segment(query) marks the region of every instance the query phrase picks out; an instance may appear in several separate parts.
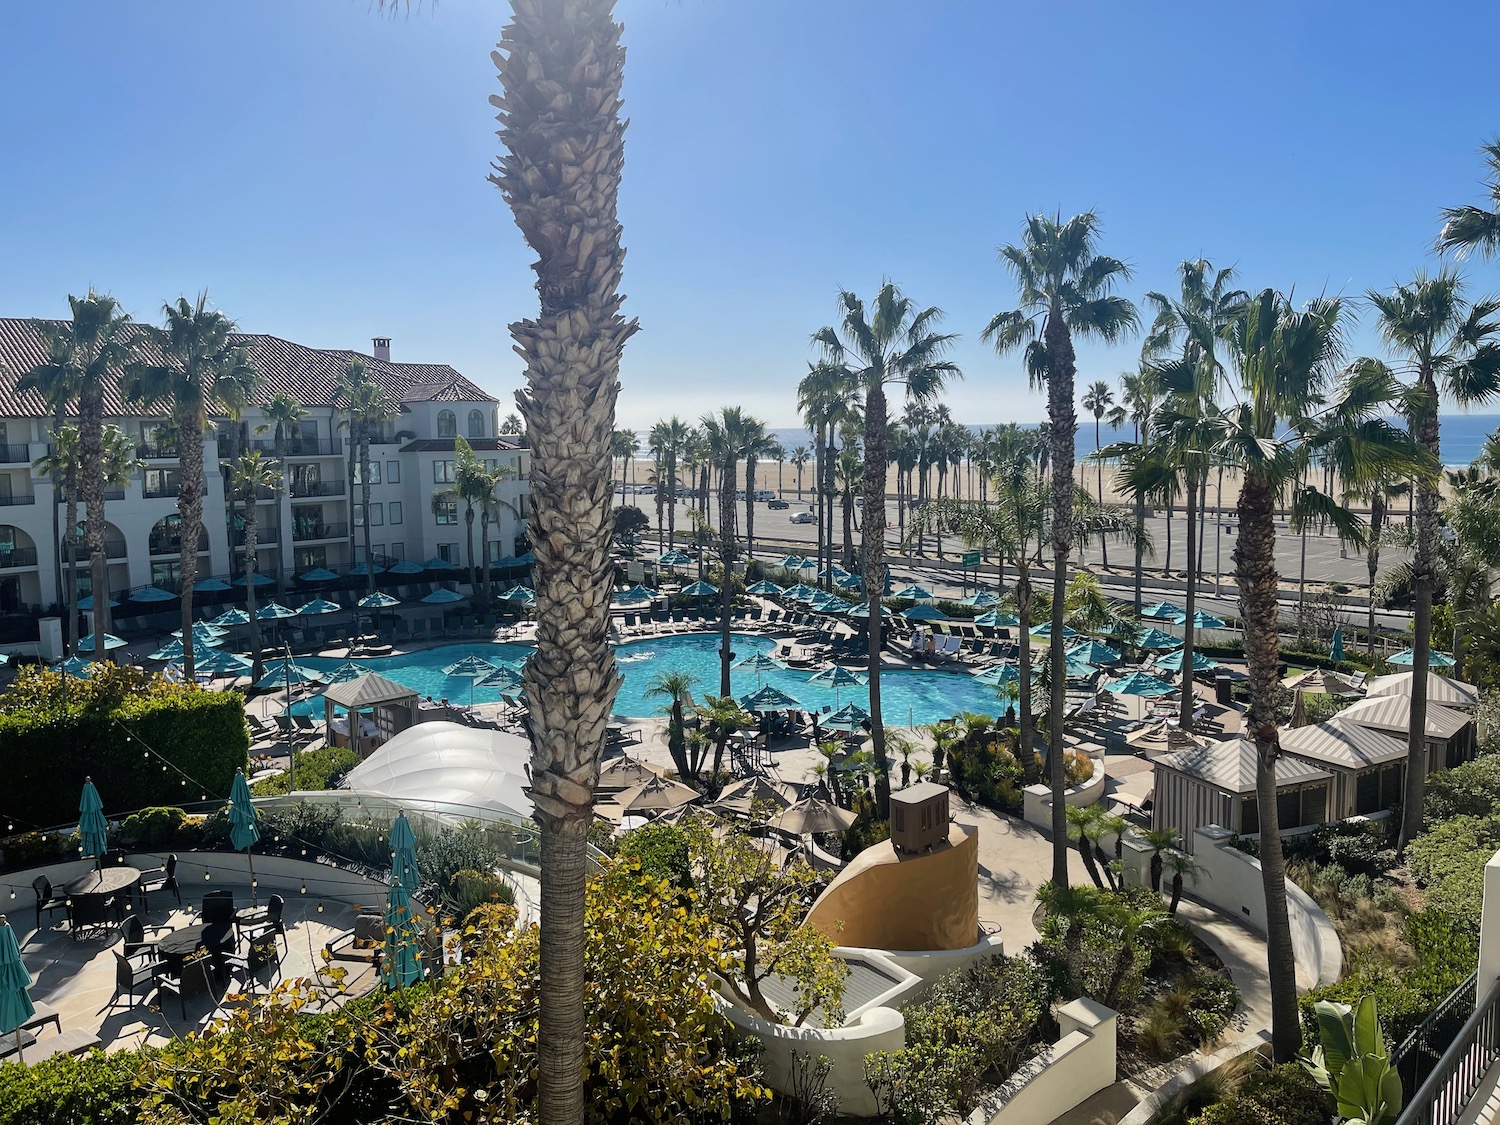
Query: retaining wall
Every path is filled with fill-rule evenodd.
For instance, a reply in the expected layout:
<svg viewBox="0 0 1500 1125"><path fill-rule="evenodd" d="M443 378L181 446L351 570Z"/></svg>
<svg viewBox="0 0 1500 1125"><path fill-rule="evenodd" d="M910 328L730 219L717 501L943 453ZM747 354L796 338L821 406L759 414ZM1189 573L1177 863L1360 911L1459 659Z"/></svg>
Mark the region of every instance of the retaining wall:
<svg viewBox="0 0 1500 1125"><path fill-rule="evenodd" d="M1061 1035L1057 1041L1028 1062L965 1120L965 1125L1041 1125L1062 1115L1116 1081L1116 1012L1088 998L1080 998L1058 1008L1056 1015Z"/></svg>

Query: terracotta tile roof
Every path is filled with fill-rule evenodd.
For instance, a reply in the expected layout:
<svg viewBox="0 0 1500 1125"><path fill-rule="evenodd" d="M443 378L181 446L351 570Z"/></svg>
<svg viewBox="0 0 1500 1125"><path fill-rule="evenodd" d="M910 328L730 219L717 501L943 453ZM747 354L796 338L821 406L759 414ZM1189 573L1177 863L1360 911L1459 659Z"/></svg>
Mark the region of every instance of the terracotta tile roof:
<svg viewBox="0 0 1500 1125"><path fill-rule="evenodd" d="M247 346L263 384L253 403L263 405L282 392L309 407L333 407L339 378L350 359L361 359L370 375L391 398L399 402L446 401L494 402L498 401L448 365L394 363L350 350L309 348L281 338L263 334L243 334L237 338ZM0 317L0 417L49 417L41 397L33 392L18 392L15 388L20 375L47 358L37 319ZM105 390L105 411L113 416L139 413L122 403L115 382ZM160 362L160 355L143 343L143 360Z"/></svg>

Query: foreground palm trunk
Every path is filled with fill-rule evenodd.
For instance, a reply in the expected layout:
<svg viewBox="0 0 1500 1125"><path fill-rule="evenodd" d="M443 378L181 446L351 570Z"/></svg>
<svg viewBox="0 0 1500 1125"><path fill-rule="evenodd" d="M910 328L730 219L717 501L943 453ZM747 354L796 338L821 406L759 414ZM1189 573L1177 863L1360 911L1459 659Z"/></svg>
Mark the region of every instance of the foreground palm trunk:
<svg viewBox="0 0 1500 1125"><path fill-rule="evenodd" d="M865 406L865 431L863 553L863 581L868 611L868 676L871 750L877 769L876 794L876 817L882 820L889 818L890 788L889 764L885 752L885 736L881 708L881 686L880 682L882 639L881 601L883 593L883 551L886 526L885 496L887 452L887 397L880 383L873 383L867 392Z"/></svg>
<svg viewBox="0 0 1500 1125"><path fill-rule="evenodd" d="M105 637L111 626L107 555L105 549L105 499L102 439L103 419L102 387L97 380L87 380L79 396L80 468L80 489L85 509L85 543L90 559L94 647L93 659L103 662L106 658Z"/></svg>
<svg viewBox="0 0 1500 1125"><path fill-rule="evenodd" d="M538 622L535 651L524 671L532 749L532 797L540 830L542 867L538 1054L539 1120L546 1125L579 1125L584 1120L585 1038L584 918L587 865L587 833L609 715L621 679L609 643L611 458L620 352L637 325L620 316L621 229L616 215L625 129L619 115L624 54L611 0L513 0L513 16L494 55L504 93L495 97L503 152L492 174L528 244L535 250L539 316L509 326L526 366L528 390L517 394L533 453L531 532Z"/></svg>
<svg viewBox="0 0 1500 1125"><path fill-rule="evenodd" d="M1072 540L1076 418L1073 407L1075 370L1075 355L1071 337L1059 309L1048 315L1044 330L1048 370L1047 377L1053 517L1051 536L1053 574L1050 635L1049 639L1050 701L1048 712L1048 774L1052 798L1051 821L1053 857L1051 883L1058 888L1068 887L1068 852L1063 722L1066 706L1065 624L1068 567ZM1022 635L1021 644L1029 644L1029 636Z"/></svg>
<svg viewBox="0 0 1500 1125"><path fill-rule="evenodd" d="M1440 500L1435 482L1425 480L1416 487L1416 538L1413 562L1413 583L1415 598L1413 625L1413 651L1408 748L1402 818L1398 847L1403 850L1421 832L1428 756L1426 732L1433 598L1437 581L1435 552L1438 535L1438 507ZM1424 411L1419 421L1417 439L1420 445L1438 463L1440 440L1439 420L1435 408Z"/></svg>
<svg viewBox="0 0 1500 1125"><path fill-rule="evenodd" d="M1181 693L1179 723L1182 730L1189 731L1193 730L1193 715L1195 708L1194 674L1193 665L1195 641L1194 617L1196 610L1196 589L1199 571L1196 562L1195 546L1199 533L1195 510L1198 500L1196 483L1191 473L1188 478L1186 515L1187 519L1187 559L1185 605L1185 620L1181 653Z"/></svg>
<svg viewBox="0 0 1500 1125"><path fill-rule="evenodd" d="M1238 503L1240 532L1234 554L1243 622L1250 695L1245 731L1257 748L1257 800L1260 834L1260 858L1267 915L1268 973L1272 1004L1272 1046L1276 1062L1292 1062L1301 1046L1293 948L1286 899L1284 859L1280 837L1276 791L1276 765L1280 752L1275 702L1278 688L1278 576L1274 560L1275 538L1272 491L1267 483L1250 473L1242 488Z"/></svg>
<svg viewBox="0 0 1500 1125"><path fill-rule="evenodd" d="M195 645L193 635L193 587L197 580L198 549L202 528L204 480L203 434L192 411L186 411L180 430L180 451L181 477L179 487L179 568L181 621L184 677L190 684L195 678ZM247 502L253 510L255 499L253 492Z"/></svg>

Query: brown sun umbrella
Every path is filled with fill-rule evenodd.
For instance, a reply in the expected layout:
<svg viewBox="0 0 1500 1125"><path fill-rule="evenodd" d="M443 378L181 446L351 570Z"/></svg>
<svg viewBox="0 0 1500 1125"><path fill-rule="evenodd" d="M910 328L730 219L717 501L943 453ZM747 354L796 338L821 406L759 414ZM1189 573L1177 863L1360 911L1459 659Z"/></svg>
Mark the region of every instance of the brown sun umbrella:
<svg viewBox="0 0 1500 1125"><path fill-rule="evenodd" d="M1290 690L1300 693L1335 695L1349 694L1356 690L1350 681L1337 673L1320 669L1315 669L1300 676L1285 685Z"/></svg>
<svg viewBox="0 0 1500 1125"><path fill-rule="evenodd" d="M1142 728L1127 735L1125 739L1127 745L1146 754L1148 758L1155 754L1192 749L1202 744L1190 733L1182 730L1176 726L1163 721Z"/></svg>
<svg viewBox="0 0 1500 1125"><path fill-rule="evenodd" d="M1308 718L1306 704L1306 692L1298 690L1295 694L1289 725L1293 728L1300 728L1308 725Z"/></svg>
<svg viewBox="0 0 1500 1125"><path fill-rule="evenodd" d="M712 807L748 816L758 809L772 809L777 812L791 806L794 795L787 786L773 783L763 777L757 776L734 783L725 788Z"/></svg>
<svg viewBox="0 0 1500 1125"><path fill-rule="evenodd" d="M799 801L770 822L771 826L795 835L805 835L829 833L841 833L853 826L857 815L816 797Z"/></svg>
<svg viewBox="0 0 1500 1125"><path fill-rule="evenodd" d="M643 814L665 812L699 800L701 795L690 787L658 776L649 781L623 790L614 798L617 804L628 813Z"/></svg>
<svg viewBox="0 0 1500 1125"><path fill-rule="evenodd" d="M608 762L601 768L598 785L600 789L621 790L648 783L659 778L657 774L642 762L628 757L621 757Z"/></svg>

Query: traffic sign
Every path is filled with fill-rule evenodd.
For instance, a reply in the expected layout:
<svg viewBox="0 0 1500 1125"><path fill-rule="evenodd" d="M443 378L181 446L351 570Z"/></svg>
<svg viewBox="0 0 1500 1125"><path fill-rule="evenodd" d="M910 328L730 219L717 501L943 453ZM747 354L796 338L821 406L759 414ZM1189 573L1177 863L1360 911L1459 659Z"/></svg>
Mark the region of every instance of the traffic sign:
<svg viewBox="0 0 1500 1125"><path fill-rule="evenodd" d="M981 553L976 551L962 553L961 564L963 568L976 568L980 565L981 557Z"/></svg>

